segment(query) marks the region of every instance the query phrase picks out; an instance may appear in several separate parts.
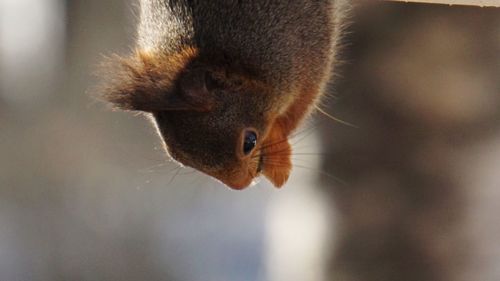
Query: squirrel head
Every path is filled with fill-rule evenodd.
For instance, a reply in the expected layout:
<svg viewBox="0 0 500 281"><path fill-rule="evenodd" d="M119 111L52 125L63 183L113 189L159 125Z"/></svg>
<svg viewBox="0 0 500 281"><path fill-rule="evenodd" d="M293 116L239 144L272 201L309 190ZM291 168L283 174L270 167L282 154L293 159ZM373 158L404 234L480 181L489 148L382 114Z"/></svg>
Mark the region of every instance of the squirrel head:
<svg viewBox="0 0 500 281"><path fill-rule="evenodd" d="M287 181L291 168L290 156L291 149L284 131L276 120L284 105L272 88L250 75L248 71L235 68L223 63L215 63L202 60L195 49L187 49L177 54L169 56L157 56L139 52L131 58L118 58L118 64L112 64L110 83L105 90L104 97L118 108L126 110L141 111L150 113L164 142L168 154L183 165L192 167L219 180L233 189L242 189L250 185L255 178L263 174L278 188Z"/></svg>

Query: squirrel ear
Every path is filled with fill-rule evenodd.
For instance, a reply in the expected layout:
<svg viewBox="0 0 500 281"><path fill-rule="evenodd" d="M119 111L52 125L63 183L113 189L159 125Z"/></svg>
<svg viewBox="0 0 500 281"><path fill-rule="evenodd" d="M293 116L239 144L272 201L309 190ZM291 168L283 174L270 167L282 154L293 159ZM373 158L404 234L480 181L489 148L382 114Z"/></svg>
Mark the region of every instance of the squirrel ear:
<svg viewBox="0 0 500 281"><path fill-rule="evenodd" d="M178 56L157 58L140 53L132 58L116 57L106 65L109 83L103 90L103 97L119 109L152 112L175 110L183 110L206 111L212 107L213 103L205 83L207 72L202 70L190 70L182 72L186 65L188 57L193 54L178 54Z"/></svg>
<svg viewBox="0 0 500 281"><path fill-rule="evenodd" d="M187 109L195 110L200 111L209 111L212 107L214 102L213 97L210 92L207 86L207 78L209 74L207 71L200 69L194 69L186 72L180 77L177 88L179 97L180 97L188 108Z"/></svg>

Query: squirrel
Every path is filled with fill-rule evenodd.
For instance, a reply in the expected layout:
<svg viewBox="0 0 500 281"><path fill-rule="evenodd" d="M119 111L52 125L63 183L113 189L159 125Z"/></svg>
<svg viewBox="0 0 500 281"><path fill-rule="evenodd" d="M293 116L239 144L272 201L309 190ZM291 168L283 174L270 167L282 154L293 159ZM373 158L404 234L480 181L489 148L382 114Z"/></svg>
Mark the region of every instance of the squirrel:
<svg viewBox="0 0 500 281"><path fill-rule="evenodd" d="M115 55L107 66L109 76L105 84L103 98L119 109L144 112L151 116L169 156L182 165L189 166L217 179L232 189L242 189L250 185L257 176L264 175L276 188L286 184L292 168L291 157L292 149L287 138L310 113L323 93L331 76L345 12L348 5L347 0L248 0L139 0L140 10L136 43L131 54L124 56Z"/></svg>

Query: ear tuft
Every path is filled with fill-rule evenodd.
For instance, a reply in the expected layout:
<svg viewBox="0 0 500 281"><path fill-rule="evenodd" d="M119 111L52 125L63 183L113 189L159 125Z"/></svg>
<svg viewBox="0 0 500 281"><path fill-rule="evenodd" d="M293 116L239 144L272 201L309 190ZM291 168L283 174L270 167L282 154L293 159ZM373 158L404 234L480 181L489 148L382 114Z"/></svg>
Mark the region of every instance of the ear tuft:
<svg viewBox="0 0 500 281"><path fill-rule="evenodd" d="M101 68L105 81L100 90L102 98L111 103L114 107L125 110L131 110L151 112L169 110L183 110L190 106L183 99L176 90L176 81L180 74L186 67L197 55L196 49L188 47L177 53L170 55L160 55L148 52L141 51L137 51L132 56L126 57L115 55L107 59Z"/></svg>
<svg viewBox="0 0 500 281"><path fill-rule="evenodd" d="M192 69L182 74L179 80L178 87L180 92L183 99L194 108L196 108L201 111L207 111L211 109L213 105L213 100L209 90L207 86L207 78L210 74L206 70L202 69Z"/></svg>

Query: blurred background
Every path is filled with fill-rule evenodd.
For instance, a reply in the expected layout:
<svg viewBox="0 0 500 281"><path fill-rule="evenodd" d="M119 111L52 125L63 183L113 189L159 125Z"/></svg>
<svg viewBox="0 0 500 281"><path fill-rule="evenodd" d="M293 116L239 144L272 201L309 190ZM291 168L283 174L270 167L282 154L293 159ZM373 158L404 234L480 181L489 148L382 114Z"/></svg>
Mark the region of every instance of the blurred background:
<svg viewBox="0 0 500 281"><path fill-rule="evenodd" d="M289 183L281 190L274 189L264 180L247 190L234 192L191 169L181 169L167 159L153 128L145 118L122 112L112 112L90 97L99 77L92 75L105 54L128 52L134 40L137 6L134 1L107 0L0 0L0 280L59 280L278 281L367 280L500 280L500 217L500 104L500 9L388 3L370 4L353 11L331 94L321 108L357 127L347 127L317 113L293 139L295 168Z"/></svg>

